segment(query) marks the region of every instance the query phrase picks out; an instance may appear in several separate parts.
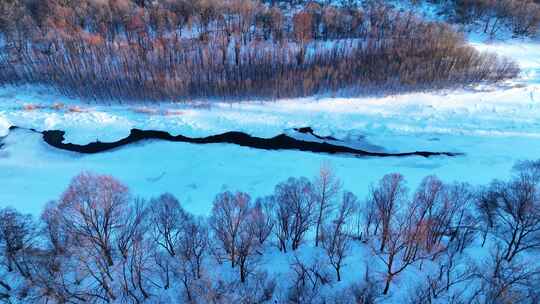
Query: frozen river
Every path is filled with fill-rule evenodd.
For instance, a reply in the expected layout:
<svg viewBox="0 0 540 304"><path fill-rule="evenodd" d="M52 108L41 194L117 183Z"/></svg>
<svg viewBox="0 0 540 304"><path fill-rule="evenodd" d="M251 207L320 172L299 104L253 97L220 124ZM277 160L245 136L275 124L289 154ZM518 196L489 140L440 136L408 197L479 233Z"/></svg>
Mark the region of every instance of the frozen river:
<svg viewBox="0 0 540 304"><path fill-rule="evenodd" d="M225 189L248 191L254 196L269 194L277 183L291 176L314 176L322 162L331 162L347 188L363 198L370 184L386 173L399 172L405 175L412 189L426 175L435 174L447 181L458 180L477 184L508 176L516 160L540 158L540 86L537 73L540 67L540 45L532 44L476 44L478 48L494 51L515 58L525 71L521 79L495 87L477 87L463 90L419 93L383 97L299 99L266 103L250 102L238 104L219 102L187 107L172 104L124 106L120 105L88 104L55 95L46 90L30 87L4 88L0 89L0 136L4 136L0 150L0 206L12 205L22 211L38 214L45 202L58 198L73 176L85 170L113 175L129 186L133 194L149 198L166 191L175 194L191 212L208 214L214 194ZM292 150L261 150L228 143L199 144L151 140L139 142L96 154L84 154L57 149L45 143L41 134L24 129L9 130L10 126L42 130L65 130L65 142L83 145L96 141L113 142L128 136L131 129L160 130L176 135L203 137L231 131L243 132L255 137L268 138L281 134L291 134L292 129L309 126L321 137L330 136L355 148L373 152L400 153L415 151L444 151L464 154L456 157L355 157L350 155L307 152Z"/></svg>

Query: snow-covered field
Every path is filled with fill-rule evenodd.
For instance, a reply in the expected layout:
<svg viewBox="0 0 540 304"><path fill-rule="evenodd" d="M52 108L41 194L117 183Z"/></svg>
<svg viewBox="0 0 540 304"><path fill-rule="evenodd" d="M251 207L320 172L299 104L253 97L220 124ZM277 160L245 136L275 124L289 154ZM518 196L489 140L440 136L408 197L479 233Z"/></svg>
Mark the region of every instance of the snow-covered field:
<svg viewBox="0 0 540 304"><path fill-rule="evenodd" d="M271 193L274 185L290 176L313 176L322 162L328 161L333 164L346 187L363 198L370 184L391 171L405 174L412 188L426 175L435 174L447 181L462 180L476 184L507 176L516 159L540 159L540 43L514 41L492 43L474 42L475 47L514 58L524 70L520 79L495 87L479 87L456 91L418 93L384 97L300 99L271 102L217 103L195 107L167 104L114 105L88 104L55 95L44 89L29 87L5 87L0 89L0 136L5 136L0 153L0 206L13 205L22 211L38 214L45 203L58 197L72 177L83 170L112 174L128 185L134 194L146 197L170 191L180 199L188 210L200 214L208 214L213 196L223 189L248 191L254 196ZM252 135L270 137L296 127L310 126L320 135L329 135L380 151L406 152L419 150L461 152L466 155L458 157L357 158L345 156L317 154L297 151L265 151L224 144L200 145L156 141L133 145L109 152L92 155L84 155L57 150L46 145L39 134L22 129L9 131L11 125L42 130L65 130L67 142L83 144L97 140L110 141L128 136L130 128L163 130L188 136L204 136L230 131L243 131Z"/></svg>

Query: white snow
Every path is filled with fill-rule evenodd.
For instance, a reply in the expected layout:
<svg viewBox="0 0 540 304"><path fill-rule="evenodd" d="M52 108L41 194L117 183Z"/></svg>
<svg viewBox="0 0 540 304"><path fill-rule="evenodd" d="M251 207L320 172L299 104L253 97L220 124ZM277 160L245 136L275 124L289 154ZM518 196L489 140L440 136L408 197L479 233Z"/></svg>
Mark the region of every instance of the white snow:
<svg viewBox="0 0 540 304"><path fill-rule="evenodd" d="M5 87L0 89L0 135L3 145L0 150L0 208L9 205L27 213L38 215L46 202L58 198L72 177L85 170L114 176L130 187L133 195L149 198L169 191L179 198L185 208L194 214L209 215L214 195L223 190L237 190L249 192L253 197L270 194L276 184L291 176L313 176L323 162L331 162L344 184L344 188L352 191L362 199L366 196L369 185L388 173L399 172L405 175L410 189L414 189L425 175L436 174L445 181L459 180L477 184L487 183L493 178L506 178L516 160L540 158L540 44L533 41L517 41L485 43L475 40L474 47L511 57L519 63L524 72L519 79L497 86L480 86L461 90L356 98L313 98L282 100L276 102L214 103L210 106L192 107L170 104L106 105L85 103L56 95L47 90L33 87ZM60 129L66 131L66 141L83 144L97 140L111 141L126 137L132 128L163 130L188 136L205 136L230 131L241 131L258 136L269 137L285 132L290 134L291 128L309 126L319 135L336 137L358 147L396 152L421 150L463 152L464 156L454 157L361 158L294 151L266 151L225 144L200 145L157 141L147 141L104 153L85 155L54 149L43 142L40 134L24 129L8 130L11 125L40 130ZM360 279L368 265L376 277L383 278L381 261L373 257L367 245L356 242L343 270L343 282L331 286L335 292ZM401 303L429 271L429 261L421 271L414 265L396 278L391 293L395 303ZM278 278L283 290L290 279L289 264L293 258L293 252L285 255L272 250L265 250L263 267ZM487 249L474 246L466 257L481 262ZM317 255L317 248L303 246L299 253L306 260ZM230 267L216 265L218 274L231 272Z"/></svg>
<svg viewBox="0 0 540 304"><path fill-rule="evenodd" d="M242 131L256 136L271 137L297 127L311 126L318 135L329 135L342 139L355 146L393 152L407 152L419 150L461 152L466 156L451 158L360 158L289 151L264 151L224 144L202 145L162 142L147 142L96 155L79 155L54 149L42 142L39 134L17 129L4 140L5 145L0 152L0 181L6 191L0 191L0 205L17 204L26 211L38 214L45 201L57 198L72 177L83 170L112 174L127 184L136 195L150 196L169 191L178 196L192 212L207 215L213 195L224 188L237 189L261 195L271 192L274 185L290 176L313 175L323 161L329 161L335 165L346 186L362 197L368 185L387 173L399 171L408 178L413 188L424 175L436 174L448 181L457 179L482 184L493 178L507 176L515 160L540 158L540 82L535 71L540 68L540 44L529 41L483 43L474 41L477 48L513 57L522 66L524 73L520 79L497 86L478 86L474 88L450 91L415 93L381 97L300 99L283 100L267 103L254 102L234 103L219 102L195 107L168 103L127 105L89 104L56 95L45 89L33 87L5 87L0 90L0 135L6 135L10 125L41 130L57 129L66 131L66 142L85 144L96 140L111 141L126 137L132 128L163 130L188 136L205 136L230 131Z"/></svg>
<svg viewBox="0 0 540 304"><path fill-rule="evenodd" d="M1 114L0 115L0 137L4 137L5 136L9 133L9 129L11 125L9 121Z"/></svg>

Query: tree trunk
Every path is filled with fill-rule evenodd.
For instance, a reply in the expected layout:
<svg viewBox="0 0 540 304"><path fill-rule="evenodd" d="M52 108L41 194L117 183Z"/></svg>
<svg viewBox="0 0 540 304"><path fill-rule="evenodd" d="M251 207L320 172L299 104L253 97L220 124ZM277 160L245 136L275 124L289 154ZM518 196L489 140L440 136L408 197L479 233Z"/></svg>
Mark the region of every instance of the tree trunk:
<svg viewBox="0 0 540 304"><path fill-rule="evenodd" d="M389 290L390 284L393 276L392 275L388 275L385 283L385 287L383 293L385 295L387 295Z"/></svg>

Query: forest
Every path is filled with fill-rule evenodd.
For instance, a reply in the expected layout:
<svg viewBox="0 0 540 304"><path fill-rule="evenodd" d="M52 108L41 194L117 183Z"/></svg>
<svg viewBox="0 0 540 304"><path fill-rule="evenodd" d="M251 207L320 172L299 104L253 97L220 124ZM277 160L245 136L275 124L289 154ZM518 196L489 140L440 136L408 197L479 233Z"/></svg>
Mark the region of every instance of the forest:
<svg viewBox="0 0 540 304"><path fill-rule="evenodd" d="M253 198L247 192L225 191L215 196L211 213L206 217L191 215L174 196L166 193L148 200L131 195L129 189L113 177L85 172L75 176L59 199L48 203L38 219L9 208L0 209L0 301L7 303L216 303L377 303L400 289L400 277L408 271L421 271L410 297L397 299L402 303L538 303L540 296L537 285L540 279L540 267L536 255L540 247L540 161L523 161L516 164L509 180L496 180L485 186L473 186L462 182L446 183L435 176L427 176L412 193L409 189L404 176L398 173L388 174L371 186L365 200L342 188L342 183L330 164L323 164L314 178L292 177L275 186L268 196ZM286 280L273 278L265 255L270 252L279 255L292 255ZM351 256L359 256L369 267L346 286L340 285L343 271L350 268L362 269L363 265ZM322 254L307 260L296 254L308 248ZM477 261L466 258L471 249L473 253L488 252Z"/></svg>
<svg viewBox="0 0 540 304"><path fill-rule="evenodd" d="M328 94L358 95L376 92L395 92L460 87L481 83L492 83L518 76L519 68L512 61L489 54L480 53L466 43L465 38L448 23L426 21L411 12L400 11L382 1L332 3L244 0L23 0L5 0L0 3L0 84L33 84L51 87L65 95L91 100L144 101L165 100L179 102L198 98L271 99ZM521 32L532 31L533 26L519 25Z"/></svg>
<svg viewBox="0 0 540 304"><path fill-rule="evenodd" d="M484 33L494 37L501 32L507 31L518 37L536 37L540 29L540 0L425 0L428 2L438 4L442 6L449 21L479 28Z"/></svg>

